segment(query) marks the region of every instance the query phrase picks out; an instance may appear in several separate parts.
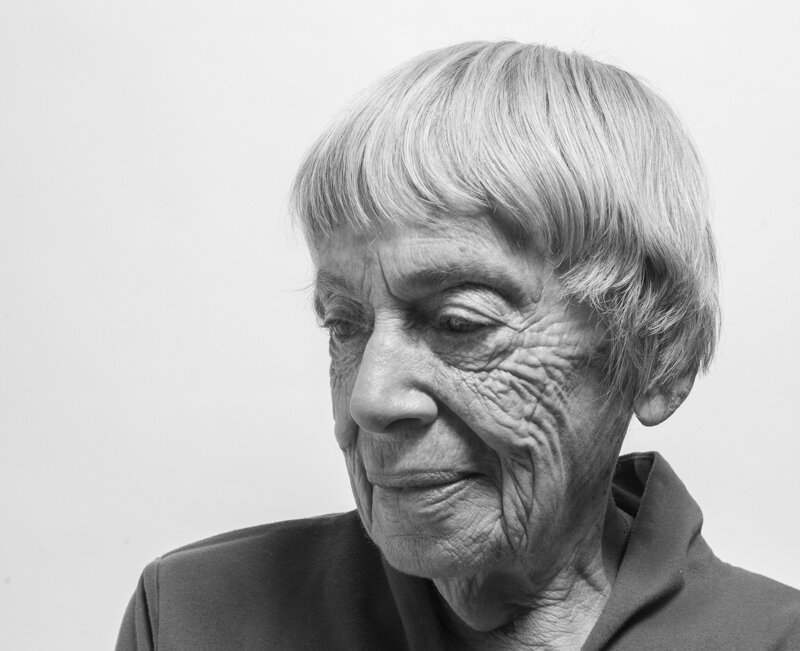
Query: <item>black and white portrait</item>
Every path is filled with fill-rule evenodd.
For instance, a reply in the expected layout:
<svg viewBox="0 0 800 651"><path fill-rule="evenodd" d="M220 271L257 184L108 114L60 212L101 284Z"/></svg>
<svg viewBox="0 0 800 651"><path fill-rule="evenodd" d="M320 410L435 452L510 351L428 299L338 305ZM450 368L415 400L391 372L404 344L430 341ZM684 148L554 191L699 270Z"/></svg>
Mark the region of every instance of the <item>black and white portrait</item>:
<svg viewBox="0 0 800 651"><path fill-rule="evenodd" d="M800 104L792 9L733 3L406 3L9 2L0 7L0 517L0 647L6 649L614 649L800 649L800 520L795 407L798 382L795 200Z"/></svg>

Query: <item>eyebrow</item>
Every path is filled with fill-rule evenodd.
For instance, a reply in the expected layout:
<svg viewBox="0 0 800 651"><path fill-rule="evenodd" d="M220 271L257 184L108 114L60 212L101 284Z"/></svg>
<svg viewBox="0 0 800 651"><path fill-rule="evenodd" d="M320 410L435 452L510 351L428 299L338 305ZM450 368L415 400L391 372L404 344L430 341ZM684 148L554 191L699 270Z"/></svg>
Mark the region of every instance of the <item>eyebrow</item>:
<svg viewBox="0 0 800 651"><path fill-rule="evenodd" d="M397 279L391 290L404 296L437 293L450 288L462 285L481 285L489 288L514 304L522 304L529 293L525 288L523 280L517 277L506 268L497 264L489 259L477 260L445 262L434 267L418 269ZM314 289L314 298L315 306L324 296L336 293L346 293L353 294L356 290L343 278L325 271L317 271Z"/></svg>
<svg viewBox="0 0 800 651"><path fill-rule="evenodd" d="M462 261L442 264L435 267L419 269L399 279L397 289L405 293L436 293L449 288L467 284L485 286L514 303L522 301L526 294L522 279L517 278L507 269L487 260Z"/></svg>

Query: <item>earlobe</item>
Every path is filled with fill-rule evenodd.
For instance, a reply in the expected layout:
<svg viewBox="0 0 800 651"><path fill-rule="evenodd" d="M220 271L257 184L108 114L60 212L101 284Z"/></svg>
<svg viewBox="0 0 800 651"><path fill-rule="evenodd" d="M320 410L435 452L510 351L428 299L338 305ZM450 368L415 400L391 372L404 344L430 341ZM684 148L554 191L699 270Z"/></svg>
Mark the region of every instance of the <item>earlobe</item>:
<svg viewBox="0 0 800 651"><path fill-rule="evenodd" d="M634 412L641 423L646 426L654 426L664 421L675 412L691 391L694 382L695 374L691 373L666 386L654 387L636 398L634 402Z"/></svg>

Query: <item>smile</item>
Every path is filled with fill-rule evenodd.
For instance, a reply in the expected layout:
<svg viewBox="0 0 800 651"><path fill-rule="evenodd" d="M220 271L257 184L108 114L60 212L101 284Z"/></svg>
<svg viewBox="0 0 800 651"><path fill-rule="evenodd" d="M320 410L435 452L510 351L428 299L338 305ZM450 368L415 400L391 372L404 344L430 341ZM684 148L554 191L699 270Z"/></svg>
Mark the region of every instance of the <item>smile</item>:
<svg viewBox="0 0 800 651"><path fill-rule="evenodd" d="M416 472L396 473L368 473L367 478L373 486L388 490L405 491L442 488L474 479L479 476L478 473L455 471L420 471Z"/></svg>

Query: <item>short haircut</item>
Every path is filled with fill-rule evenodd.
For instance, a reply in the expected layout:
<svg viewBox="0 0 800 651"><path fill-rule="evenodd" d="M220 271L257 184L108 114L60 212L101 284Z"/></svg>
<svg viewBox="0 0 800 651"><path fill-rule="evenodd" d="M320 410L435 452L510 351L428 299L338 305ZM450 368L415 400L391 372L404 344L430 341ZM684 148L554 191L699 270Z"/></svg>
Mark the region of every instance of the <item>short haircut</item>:
<svg viewBox="0 0 800 651"><path fill-rule="evenodd" d="M358 97L312 147L298 170L293 189L293 207L312 250L334 230L342 227L363 232L378 231L387 224L418 224L437 216L468 218L477 213L489 214L543 249L558 273L566 298L592 307L608 336L608 390L631 399L651 388L666 387L682 377L706 369L714 352L719 325L716 256L710 225L704 172L694 145L670 106L643 82L619 68L547 46L504 42L469 42L423 54L394 71Z"/></svg>

